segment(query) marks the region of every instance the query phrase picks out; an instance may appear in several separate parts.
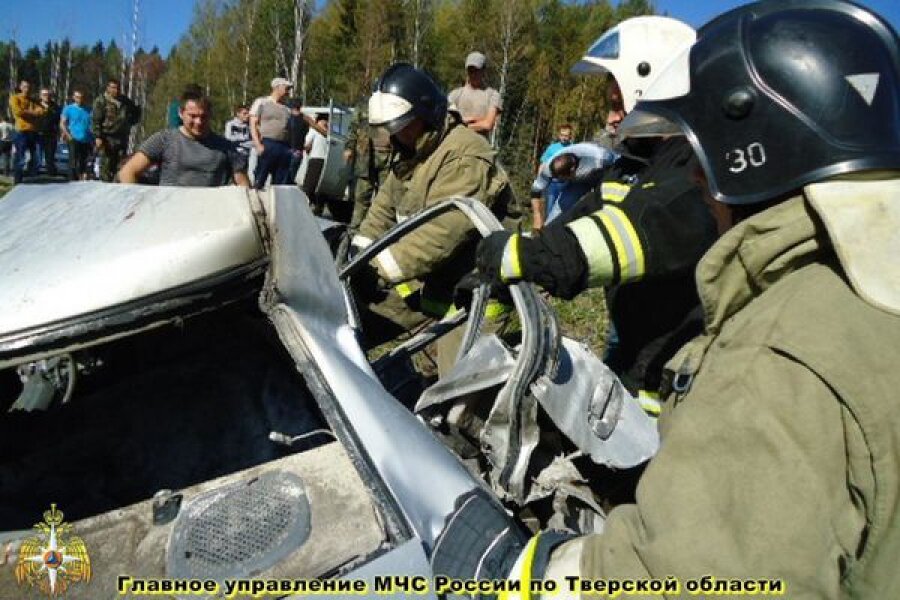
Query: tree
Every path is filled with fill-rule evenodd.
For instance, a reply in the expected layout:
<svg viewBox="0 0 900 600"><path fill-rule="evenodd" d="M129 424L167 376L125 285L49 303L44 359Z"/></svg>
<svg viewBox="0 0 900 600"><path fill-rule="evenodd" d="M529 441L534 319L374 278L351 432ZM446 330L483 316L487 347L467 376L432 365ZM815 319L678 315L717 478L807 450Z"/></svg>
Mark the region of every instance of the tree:
<svg viewBox="0 0 900 600"><path fill-rule="evenodd" d="M164 105L189 82L200 81L208 90L215 105L245 103L255 95L268 91L268 80L277 75L289 77L306 104L325 104L330 99L350 106L368 94L374 81L392 61L406 60L429 71L446 90L463 83L463 59L472 49L484 52L489 58L488 81L501 92L504 109L495 141L502 158L513 175L517 189L524 189L533 172L533 163L561 121L572 121L581 139L590 138L603 123L603 80L575 77L568 72L592 41L618 19L653 10L648 0L624 0L614 9L608 0L357 0L201 0L197 5L191 27L167 59L165 71L148 97L153 123L163 124ZM215 113L214 128L227 118L228 110Z"/></svg>
<svg viewBox="0 0 900 600"><path fill-rule="evenodd" d="M409 54L410 60L415 67L422 67L425 49L425 43L433 22L433 0L406 0L406 11L409 16L410 24L408 28L411 42Z"/></svg>
<svg viewBox="0 0 900 600"><path fill-rule="evenodd" d="M241 81L241 103L245 105L248 101L248 82L250 66L251 52L254 30L259 4L259 0L250 0L236 9L236 13L243 16L244 27L238 27L239 35L243 48L244 63L243 68L243 75Z"/></svg>
<svg viewBox="0 0 900 600"><path fill-rule="evenodd" d="M294 23L295 27L294 50L290 73L290 79L295 89L298 89L303 61L303 55L305 35L310 15L309 3L305 0L294 0Z"/></svg>

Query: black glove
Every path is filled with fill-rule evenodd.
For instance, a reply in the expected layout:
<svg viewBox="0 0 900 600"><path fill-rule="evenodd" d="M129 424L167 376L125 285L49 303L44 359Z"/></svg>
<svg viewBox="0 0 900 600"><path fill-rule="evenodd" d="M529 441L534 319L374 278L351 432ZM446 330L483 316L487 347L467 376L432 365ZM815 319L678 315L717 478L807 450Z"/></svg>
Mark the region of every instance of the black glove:
<svg viewBox="0 0 900 600"><path fill-rule="evenodd" d="M454 289L453 298L454 305L458 308L468 307L472 305L473 291L483 284L488 284L488 296L504 304L512 304L513 302L507 286L503 283L491 281L486 279L482 273L472 272L465 275L457 284Z"/></svg>
<svg viewBox="0 0 900 600"><path fill-rule="evenodd" d="M503 285L523 281L535 283L556 297L571 298L583 289L587 267L584 255L579 248L578 241L562 224L552 223L532 237L506 232L494 232L479 242L476 253L476 265L483 278L499 290Z"/></svg>
<svg viewBox="0 0 900 600"><path fill-rule="evenodd" d="M377 303L384 300L387 296L388 291L384 283L379 277L376 269L370 264L365 264L355 273L350 278L350 286L359 305L365 305L371 303Z"/></svg>
<svg viewBox="0 0 900 600"><path fill-rule="evenodd" d="M528 534L513 521L498 503L481 490L473 490L458 500L456 509L436 541L431 561L434 574L456 580L503 580L510 574L517 559L529 540ZM491 593L477 594L451 594L446 595L448 600L492 600L497 597Z"/></svg>

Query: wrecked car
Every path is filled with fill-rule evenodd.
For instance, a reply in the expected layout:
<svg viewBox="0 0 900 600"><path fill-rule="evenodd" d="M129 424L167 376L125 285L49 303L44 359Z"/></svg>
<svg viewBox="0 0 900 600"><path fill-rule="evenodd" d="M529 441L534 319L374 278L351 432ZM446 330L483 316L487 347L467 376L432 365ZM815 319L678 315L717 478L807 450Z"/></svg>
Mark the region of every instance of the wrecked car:
<svg viewBox="0 0 900 600"><path fill-rule="evenodd" d="M453 198L403 223L350 261L333 259L337 226L314 217L299 189L279 185L262 192L236 187L207 189L81 183L17 186L0 202L2 282L0 289L0 590L22 585L19 555L44 510L58 505L89 553L93 578L66 591L69 598L113 597L119 576L191 580L371 578L391 574L477 578L485 575L471 558L515 549L530 528L552 526L581 531L600 530L606 508L603 487L615 492L617 475L640 466L658 447L654 423L588 348L561 335L553 311L529 284L509 289L522 325L522 344L512 349L493 336L479 334L487 290L476 290L471 307L429 327L374 361L360 348L351 289L353 274L378 251L445 210L464 211L483 236L500 226L483 204ZM453 371L423 392L410 384L409 356L452 327L467 328L460 357Z"/></svg>

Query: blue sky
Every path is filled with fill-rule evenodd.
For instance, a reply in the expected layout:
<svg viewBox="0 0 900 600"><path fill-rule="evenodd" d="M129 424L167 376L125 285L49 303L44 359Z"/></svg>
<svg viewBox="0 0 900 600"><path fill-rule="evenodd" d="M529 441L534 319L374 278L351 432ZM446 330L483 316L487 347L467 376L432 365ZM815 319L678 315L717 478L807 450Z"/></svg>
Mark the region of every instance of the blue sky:
<svg viewBox="0 0 900 600"><path fill-rule="evenodd" d="M35 44L43 45L48 39L60 39L67 36L77 44L92 44L98 40L108 41L113 38L121 45L126 32L130 48L132 0L3 0L2 4L10 3L0 17L0 39L8 39L15 36L21 47L29 47ZM194 0L140 0L139 45L149 49L156 44L165 55L187 29L191 20ZM695 26L701 25L717 14L745 2L739 0L655 0L656 9ZM900 29L900 0L861 0L862 4L868 6L886 17L896 29Z"/></svg>
<svg viewBox="0 0 900 600"><path fill-rule="evenodd" d="M126 48L130 48L132 12L133 0L0 0L0 4L10 3L0 18L0 39L8 40L14 33L20 47L26 48L36 44L42 45L48 40L68 37L76 43L93 45L98 39L107 44L111 38L122 47L124 33L128 40ZM187 30L192 19L194 0L139 0L140 15L138 33L138 44L148 50L156 44L165 55Z"/></svg>
<svg viewBox="0 0 900 600"><path fill-rule="evenodd" d="M695 27L700 26L715 16L737 6L748 3L744 0L653 0L658 13L666 13L670 16L682 20ZM866 6L885 17L892 25L896 29L900 30L900 0L854 0L859 4Z"/></svg>

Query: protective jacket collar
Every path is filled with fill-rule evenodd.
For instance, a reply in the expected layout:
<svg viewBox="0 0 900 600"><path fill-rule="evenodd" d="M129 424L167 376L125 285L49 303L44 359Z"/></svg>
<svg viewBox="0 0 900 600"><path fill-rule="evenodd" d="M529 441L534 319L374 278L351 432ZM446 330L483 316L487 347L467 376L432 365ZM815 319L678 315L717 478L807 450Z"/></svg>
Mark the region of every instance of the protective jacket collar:
<svg viewBox="0 0 900 600"><path fill-rule="evenodd" d="M803 196L797 196L764 211L738 224L723 235L709 250L697 266L696 277L699 295L704 310L707 334L717 335L724 322L775 283L787 275L813 262L822 260L823 256L831 252L830 243L818 219L814 217L811 207Z"/></svg>
<svg viewBox="0 0 900 600"><path fill-rule="evenodd" d="M783 277L812 262L837 261L847 275L855 292L870 305L900 315L900 263L895 259L900 253L900 240L896 234L900 226L900 179L829 181L806 186L802 195L789 199L738 224L719 239L698 264L696 274L697 284L709 334L716 335L726 320Z"/></svg>
<svg viewBox="0 0 900 600"><path fill-rule="evenodd" d="M824 224L841 263L856 293L867 302L877 308L900 315L900 230L900 172L890 172L894 179L832 181L808 186L804 192Z"/></svg>

